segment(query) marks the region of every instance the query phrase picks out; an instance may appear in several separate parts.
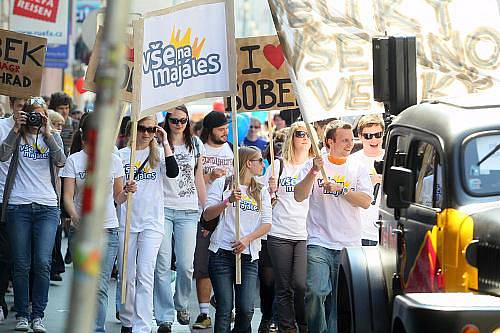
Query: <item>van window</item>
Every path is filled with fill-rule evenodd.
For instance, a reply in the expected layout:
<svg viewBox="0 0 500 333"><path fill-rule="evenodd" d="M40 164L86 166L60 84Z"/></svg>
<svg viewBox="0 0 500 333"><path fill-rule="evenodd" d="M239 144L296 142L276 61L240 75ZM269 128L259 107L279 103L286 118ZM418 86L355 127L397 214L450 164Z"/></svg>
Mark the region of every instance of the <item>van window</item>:
<svg viewBox="0 0 500 333"><path fill-rule="evenodd" d="M442 176L442 165L440 161L439 156L434 146L425 142L419 142L418 145L416 159L416 174L415 197L415 203L428 207L435 208L441 208L442 202L442 191L443 187Z"/></svg>

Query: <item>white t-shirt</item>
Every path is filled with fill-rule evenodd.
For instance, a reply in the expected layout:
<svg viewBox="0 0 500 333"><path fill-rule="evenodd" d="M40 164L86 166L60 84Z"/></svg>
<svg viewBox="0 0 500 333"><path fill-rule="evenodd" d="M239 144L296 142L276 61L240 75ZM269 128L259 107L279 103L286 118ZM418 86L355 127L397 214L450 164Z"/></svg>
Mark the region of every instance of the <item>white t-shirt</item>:
<svg viewBox="0 0 500 333"><path fill-rule="evenodd" d="M207 174L216 168L222 168L226 170L226 176L231 176L233 173L233 163L234 155L232 150L229 145L226 143L220 147L214 147L210 145L206 143L204 144L203 167L204 174Z"/></svg>
<svg viewBox="0 0 500 333"><path fill-rule="evenodd" d="M19 147L19 159L17 172L12 191L9 200L9 204L18 205L34 203L47 206L58 206L57 195L53 186L51 178L49 148L45 143L43 134L39 133L37 141L37 134L27 134L28 143L22 137ZM38 144L35 148L35 142Z"/></svg>
<svg viewBox="0 0 500 333"><path fill-rule="evenodd" d="M361 218L360 211L362 208L352 206L343 196L348 191L354 191L366 193L372 198L373 189L368 172L361 164L349 157L345 163L341 165L337 165L330 162L326 154L323 158L325 171L330 181L340 183L344 185L342 193L337 192L333 193L324 193L323 183L323 179L320 172L316 177L309 200L309 209L307 219L308 245L318 245L329 249L340 250L344 247L355 246L361 245ZM299 178L303 179L311 169L314 161L310 160L302 168Z"/></svg>
<svg viewBox="0 0 500 333"><path fill-rule="evenodd" d="M381 200L381 188L379 187L377 198L375 203L372 203L368 209L361 209L362 227L362 239L366 239L375 241L379 241L379 236L378 227L376 222L379 218L379 211ZM368 171L370 176L376 175L376 171L374 167L374 161L382 161L384 157L384 150L378 157L370 157L364 154L364 150L361 150L351 155L352 158L355 159L360 163L365 166ZM373 196L375 194L372 192Z"/></svg>
<svg viewBox="0 0 500 333"><path fill-rule="evenodd" d="M257 202L246 194L247 186L241 185L242 198L240 201L240 237L243 237L253 232L262 224L268 224L272 223L272 212L270 196L268 191L265 187L261 189L262 211L259 211ZM235 221L235 213L236 209L235 202L221 214L218 226L213 233L210 241L209 250L215 253L220 248L231 251L232 249L231 244L236 240ZM231 195L230 188L223 192L224 188L225 178L222 177L214 181L208 193L207 203L205 207L209 207L219 203ZM243 253L252 255L252 260L258 259L261 246L260 238L252 241Z"/></svg>
<svg viewBox="0 0 500 333"><path fill-rule="evenodd" d="M179 168L179 173L177 177L173 178L163 177L164 185L163 193L164 195L164 207L177 210L198 210L198 195L195 183L195 170L196 160L195 156L196 150L195 144L191 153L185 145L176 145L174 148L174 155ZM199 153L202 157L204 154L204 147L200 139L196 137L192 138L198 142Z"/></svg>
<svg viewBox="0 0 500 333"><path fill-rule="evenodd" d="M15 124L12 115L11 117L0 119L0 143L4 141ZM5 184L11 159L4 162L0 162L0 202L2 202Z"/></svg>
<svg viewBox="0 0 500 333"><path fill-rule="evenodd" d="M277 202L273 210L272 218L273 224L269 235L281 238L295 240L307 240L306 220L309 208L309 200L305 200L299 203L295 200L294 195L295 185L303 179L299 179L299 174L305 163L298 165L292 165L284 162L281 178L279 172L281 160L275 160L274 167L275 173L275 177L279 182L277 194ZM271 168L268 168L265 176L265 185L268 181L271 176Z"/></svg>
<svg viewBox="0 0 500 333"><path fill-rule="evenodd" d="M160 163L152 170L149 160L136 178L137 190L132 196L131 232L141 232L145 230L153 230L164 234L164 212L162 204L163 198L163 178L166 178L166 170L164 153L162 149L159 149ZM119 150L119 155L126 175L128 180L130 169L130 147L126 147ZM137 170L149 155L149 147L142 150L137 150L135 166ZM124 230L125 226L127 203L120 204L120 211L119 215L120 229Z"/></svg>
<svg viewBox="0 0 500 333"><path fill-rule="evenodd" d="M60 177L75 179L76 183L73 201L77 212L81 217L81 213L83 198L83 192L86 174L88 155L83 150L69 156L64 167L60 172ZM112 157L110 174L107 180L106 195L106 214L104 220L104 229L118 228L118 220L114 206L113 191L114 180L125 175L120 157L115 154L111 154L111 159Z"/></svg>

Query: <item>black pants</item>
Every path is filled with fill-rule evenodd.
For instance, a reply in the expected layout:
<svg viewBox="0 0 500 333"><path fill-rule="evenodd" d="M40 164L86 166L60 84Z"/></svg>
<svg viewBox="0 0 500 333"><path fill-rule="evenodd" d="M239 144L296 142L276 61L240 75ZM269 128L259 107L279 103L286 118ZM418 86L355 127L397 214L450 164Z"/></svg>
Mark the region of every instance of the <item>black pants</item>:
<svg viewBox="0 0 500 333"><path fill-rule="evenodd" d="M11 254L8 236L5 223L0 222L0 306L2 306L5 314L6 314L5 309L6 310L5 294L8 287L8 283L11 271ZM0 208L0 216L1 214L1 206Z"/></svg>
<svg viewBox="0 0 500 333"><path fill-rule="evenodd" d="M56 274L60 274L65 272L65 266L63 257L61 251L62 232L63 228L61 224L57 227L57 228L54 246L53 249L52 254L51 275Z"/></svg>
<svg viewBox="0 0 500 333"><path fill-rule="evenodd" d="M272 263L274 274L276 290L275 291L276 295L278 319L278 326L281 331L287 332L291 331L294 332L297 324L301 332L306 332L307 328L307 323L305 311L305 300L307 260L306 240L292 240L268 236L267 247Z"/></svg>
<svg viewBox="0 0 500 333"><path fill-rule="evenodd" d="M260 287L260 300L262 316L262 320L268 321L273 319L273 306L275 290L274 282L274 275L271 261L269 256L266 239L261 241L262 246L261 250L259 254L258 268L258 272Z"/></svg>

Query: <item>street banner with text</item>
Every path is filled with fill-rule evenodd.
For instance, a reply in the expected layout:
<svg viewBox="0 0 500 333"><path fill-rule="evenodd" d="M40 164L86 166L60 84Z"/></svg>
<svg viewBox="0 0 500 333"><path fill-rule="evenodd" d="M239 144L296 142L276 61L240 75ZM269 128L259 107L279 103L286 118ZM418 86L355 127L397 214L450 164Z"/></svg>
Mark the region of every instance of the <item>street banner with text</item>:
<svg viewBox="0 0 500 333"><path fill-rule="evenodd" d="M340 116L358 115L383 110L380 104L373 101L372 75L372 37L387 35L403 35L416 36L417 42L418 100L430 100L443 96L463 95L498 88L500 81L498 69L500 65L500 31L497 26L500 19L500 2L493 0L480 0L476 1L462 0L439 1L431 0L370 0L364 1L354 0L331 1L327 0L268 0L278 35L286 58L293 71L290 75L295 82L306 118L311 121Z"/></svg>
<svg viewBox="0 0 500 333"><path fill-rule="evenodd" d="M41 86L47 43L47 39L38 37L31 36L7 30L0 29L0 94L3 95L19 97L36 96L40 95Z"/></svg>
<svg viewBox="0 0 500 333"><path fill-rule="evenodd" d="M134 22L134 37L135 63L134 94L135 112L142 117L192 101L212 97L222 97L236 94L236 66L233 5L233 0L198 0L188 2L166 9L145 14L143 19Z"/></svg>
<svg viewBox="0 0 500 333"><path fill-rule="evenodd" d="M297 107L283 52L277 36L259 36L261 37L240 38L236 39L236 47L238 60L237 69L238 94L236 97L236 106L238 112L265 111L294 109ZM226 111L231 111L230 98L225 99Z"/></svg>

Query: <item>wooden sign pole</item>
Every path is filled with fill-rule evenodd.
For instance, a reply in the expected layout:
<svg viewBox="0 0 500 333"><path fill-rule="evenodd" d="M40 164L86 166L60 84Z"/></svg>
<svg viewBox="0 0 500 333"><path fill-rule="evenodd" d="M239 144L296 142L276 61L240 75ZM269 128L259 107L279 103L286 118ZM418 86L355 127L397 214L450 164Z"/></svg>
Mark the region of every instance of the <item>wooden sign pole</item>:
<svg viewBox="0 0 500 333"><path fill-rule="evenodd" d="M239 143L238 140L238 127L237 118L236 101L236 97L234 94L231 98L232 119L233 141L234 167L234 180L233 184L235 188L240 188L240 178L238 147ZM235 221L236 241L240 239L240 201L236 201ZM236 284L241 284L241 254L236 254Z"/></svg>
<svg viewBox="0 0 500 333"><path fill-rule="evenodd" d="M274 160L275 160L274 149L274 142L273 137L274 131L274 127L272 119L273 119L271 112L268 112L268 119L269 139L269 146L270 162L271 174L273 178L275 177Z"/></svg>

